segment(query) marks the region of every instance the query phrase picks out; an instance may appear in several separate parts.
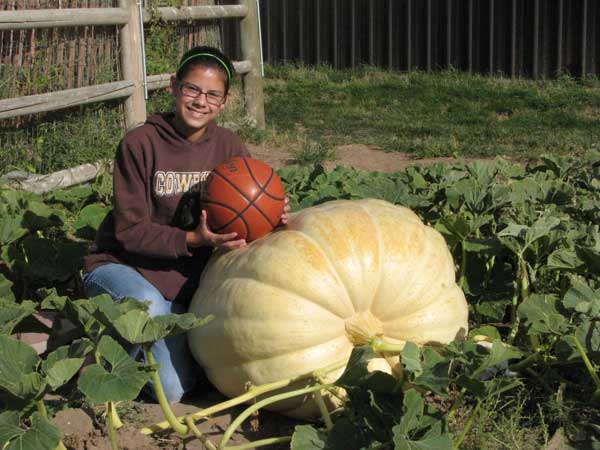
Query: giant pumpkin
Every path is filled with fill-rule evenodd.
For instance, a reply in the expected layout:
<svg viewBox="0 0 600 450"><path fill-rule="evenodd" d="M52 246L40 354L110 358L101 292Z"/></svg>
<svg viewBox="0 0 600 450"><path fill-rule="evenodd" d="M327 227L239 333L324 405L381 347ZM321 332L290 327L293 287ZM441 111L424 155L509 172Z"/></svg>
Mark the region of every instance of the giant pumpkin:
<svg viewBox="0 0 600 450"><path fill-rule="evenodd" d="M333 201L299 211L286 227L240 249L216 255L206 268L189 310L202 316L214 314L215 320L189 333L191 350L213 384L224 394L231 397L241 394L249 382L258 385L297 376L349 357L353 346L363 344L378 334L390 342L402 344L407 341L423 344L431 341L445 343L464 336L467 331L467 306L464 295L455 282L455 266L443 237L434 229L426 225L409 209L379 200L368 199L356 201ZM293 417L307 417L315 411L314 405L305 399L277 403L273 408ZM383 360L376 368L392 372ZM334 380L341 372L337 371L329 376Z"/></svg>

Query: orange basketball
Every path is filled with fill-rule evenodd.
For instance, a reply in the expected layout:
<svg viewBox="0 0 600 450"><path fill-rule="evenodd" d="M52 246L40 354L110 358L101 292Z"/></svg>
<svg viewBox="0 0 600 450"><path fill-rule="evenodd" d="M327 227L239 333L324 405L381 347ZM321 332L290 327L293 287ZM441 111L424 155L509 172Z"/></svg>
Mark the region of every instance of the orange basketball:
<svg viewBox="0 0 600 450"><path fill-rule="evenodd" d="M283 185L279 177L270 166L258 160L246 157L235 157L230 160L215 167L208 177L205 191L202 199L203 207L207 212L209 226L213 232L222 234L236 232L238 237L250 242L272 231L279 221L283 211L285 194Z"/></svg>

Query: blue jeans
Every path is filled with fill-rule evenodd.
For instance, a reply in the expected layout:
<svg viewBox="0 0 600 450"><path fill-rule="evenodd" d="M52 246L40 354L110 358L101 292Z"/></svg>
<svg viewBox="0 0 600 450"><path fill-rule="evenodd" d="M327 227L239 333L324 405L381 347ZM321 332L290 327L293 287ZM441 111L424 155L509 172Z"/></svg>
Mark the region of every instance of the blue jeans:
<svg viewBox="0 0 600 450"><path fill-rule="evenodd" d="M110 263L99 267L89 273L83 274L84 289L87 296L92 297L102 294L109 294L115 301L119 301L125 297L132 297L139 300L150 301L148 313L153 317L173 313L185 313L186 309L183 305L166 300L159 291L136 270L128 266L114 263ZM188 347L187 339L185 333L157 341L151 348L156 361L160 364L159 376L167 398L170 403L179 401L185 393L190 391L195 385L198 373L201 369L196 364ZM134 357L140 350L139 346L133 349L131 353Z"/></svg>

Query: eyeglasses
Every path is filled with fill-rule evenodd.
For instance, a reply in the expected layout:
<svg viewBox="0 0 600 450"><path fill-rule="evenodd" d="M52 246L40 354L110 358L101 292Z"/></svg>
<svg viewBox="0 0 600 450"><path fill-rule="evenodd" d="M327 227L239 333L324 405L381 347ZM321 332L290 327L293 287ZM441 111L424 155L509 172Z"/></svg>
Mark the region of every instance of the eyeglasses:
<svg viewBox="0 0 600 450"><path fill-rule="evenodd" d="M179 87L182 94L187 97L193 98L197 98L204 94L208 103L214 106L219 106L223 103L225 96L221 92L210 91L206 92L194 85L183 82L179 82Z"/></svg>

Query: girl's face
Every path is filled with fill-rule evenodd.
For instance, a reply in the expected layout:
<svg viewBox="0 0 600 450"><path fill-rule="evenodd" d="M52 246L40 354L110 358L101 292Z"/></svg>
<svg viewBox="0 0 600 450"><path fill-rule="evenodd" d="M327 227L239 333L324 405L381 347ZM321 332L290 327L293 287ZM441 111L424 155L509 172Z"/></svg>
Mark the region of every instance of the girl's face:
<svg viewBox="0 0 600 450"><path fill-rule="evenodd" d="M188 70L181 80L171 77L170 91L175 97L175 114L174 127L189 141L196 142L205 134L207 124L215 119L224 108L227 100L225 92L225 74L215 68L196 66Z"/></svg>

